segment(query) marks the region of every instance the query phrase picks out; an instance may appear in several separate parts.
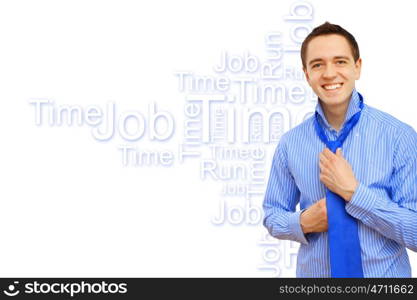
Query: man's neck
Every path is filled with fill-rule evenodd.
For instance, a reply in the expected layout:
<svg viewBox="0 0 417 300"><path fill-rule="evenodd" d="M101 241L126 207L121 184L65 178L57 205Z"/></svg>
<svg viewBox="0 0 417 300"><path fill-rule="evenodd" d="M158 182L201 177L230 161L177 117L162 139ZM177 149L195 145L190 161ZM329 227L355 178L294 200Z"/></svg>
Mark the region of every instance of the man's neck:
<svg viewBox="0 0 417 300"><path fill-rule="evenodd" d="M334 106L325 105L322 101L321 104L322 108L326 118L329 124L338 132L341 128L345 119L345 118L350 101L350 97L348 100L338 105L332 105Z"/></svg>

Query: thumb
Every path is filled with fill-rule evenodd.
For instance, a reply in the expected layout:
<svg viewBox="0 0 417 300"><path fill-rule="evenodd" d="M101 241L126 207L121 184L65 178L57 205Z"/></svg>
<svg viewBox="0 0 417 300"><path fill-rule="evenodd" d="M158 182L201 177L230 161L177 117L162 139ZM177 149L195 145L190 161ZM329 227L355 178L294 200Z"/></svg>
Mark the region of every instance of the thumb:
<svg viewBox="0 0 417 300"><path fill-rule="evenodd" d="M338 148L336 152L336 156L337 154L338 156L343 157L342 150L341 148Z"/></svg>

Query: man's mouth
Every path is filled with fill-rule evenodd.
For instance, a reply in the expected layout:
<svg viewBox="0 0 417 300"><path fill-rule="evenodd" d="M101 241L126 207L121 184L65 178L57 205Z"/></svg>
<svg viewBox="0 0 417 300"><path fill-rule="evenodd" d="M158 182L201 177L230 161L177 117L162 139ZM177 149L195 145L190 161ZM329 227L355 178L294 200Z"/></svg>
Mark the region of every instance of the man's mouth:
<svg viewBox="0 0 417 300"><path fill-rule="evenodd" d="M328 84L322 85L322 88L326 90L336 90L342 87L343 83L337 83L333 84Z"/></svg>

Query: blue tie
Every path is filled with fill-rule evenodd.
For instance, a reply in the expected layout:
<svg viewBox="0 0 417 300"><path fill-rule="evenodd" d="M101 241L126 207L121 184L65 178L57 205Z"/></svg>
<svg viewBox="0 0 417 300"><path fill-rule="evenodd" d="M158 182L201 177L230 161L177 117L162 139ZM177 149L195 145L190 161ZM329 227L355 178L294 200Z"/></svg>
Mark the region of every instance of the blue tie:
<svg viewBox="0 0 417 300"><path fill-rule="evenodd" d="M331 276L334 278L363 278L363 273L361 257L361 251L358 233L358 227L357 220L347 213L345 209L345 201L343 198L326 188L326 202L328 218L328 236L330 255ZM318 113L315 114L315 128L317 133L321 140L333 153L336 152L337 148L342 147L344 141L358 121L363 107L363 99L362 95L358 93L360 100L359 111L353 115L343 128L337 140L333 141L329 141L326 136L323 129L318 120Z"/></svg>

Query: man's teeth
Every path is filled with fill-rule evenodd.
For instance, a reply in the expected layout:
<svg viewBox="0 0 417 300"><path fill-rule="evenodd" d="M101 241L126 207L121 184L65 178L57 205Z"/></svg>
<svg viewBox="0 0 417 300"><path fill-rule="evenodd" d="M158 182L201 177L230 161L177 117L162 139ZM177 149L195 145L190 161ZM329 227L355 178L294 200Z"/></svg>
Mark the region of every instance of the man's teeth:
<svg viewBox="0 0 417 300"><path fill-rule="evenodd" d="M343 85L339 83L340 84L328 85L322 86L325 88L323 89L329 90L333 90L341 87Z"/></svg>

